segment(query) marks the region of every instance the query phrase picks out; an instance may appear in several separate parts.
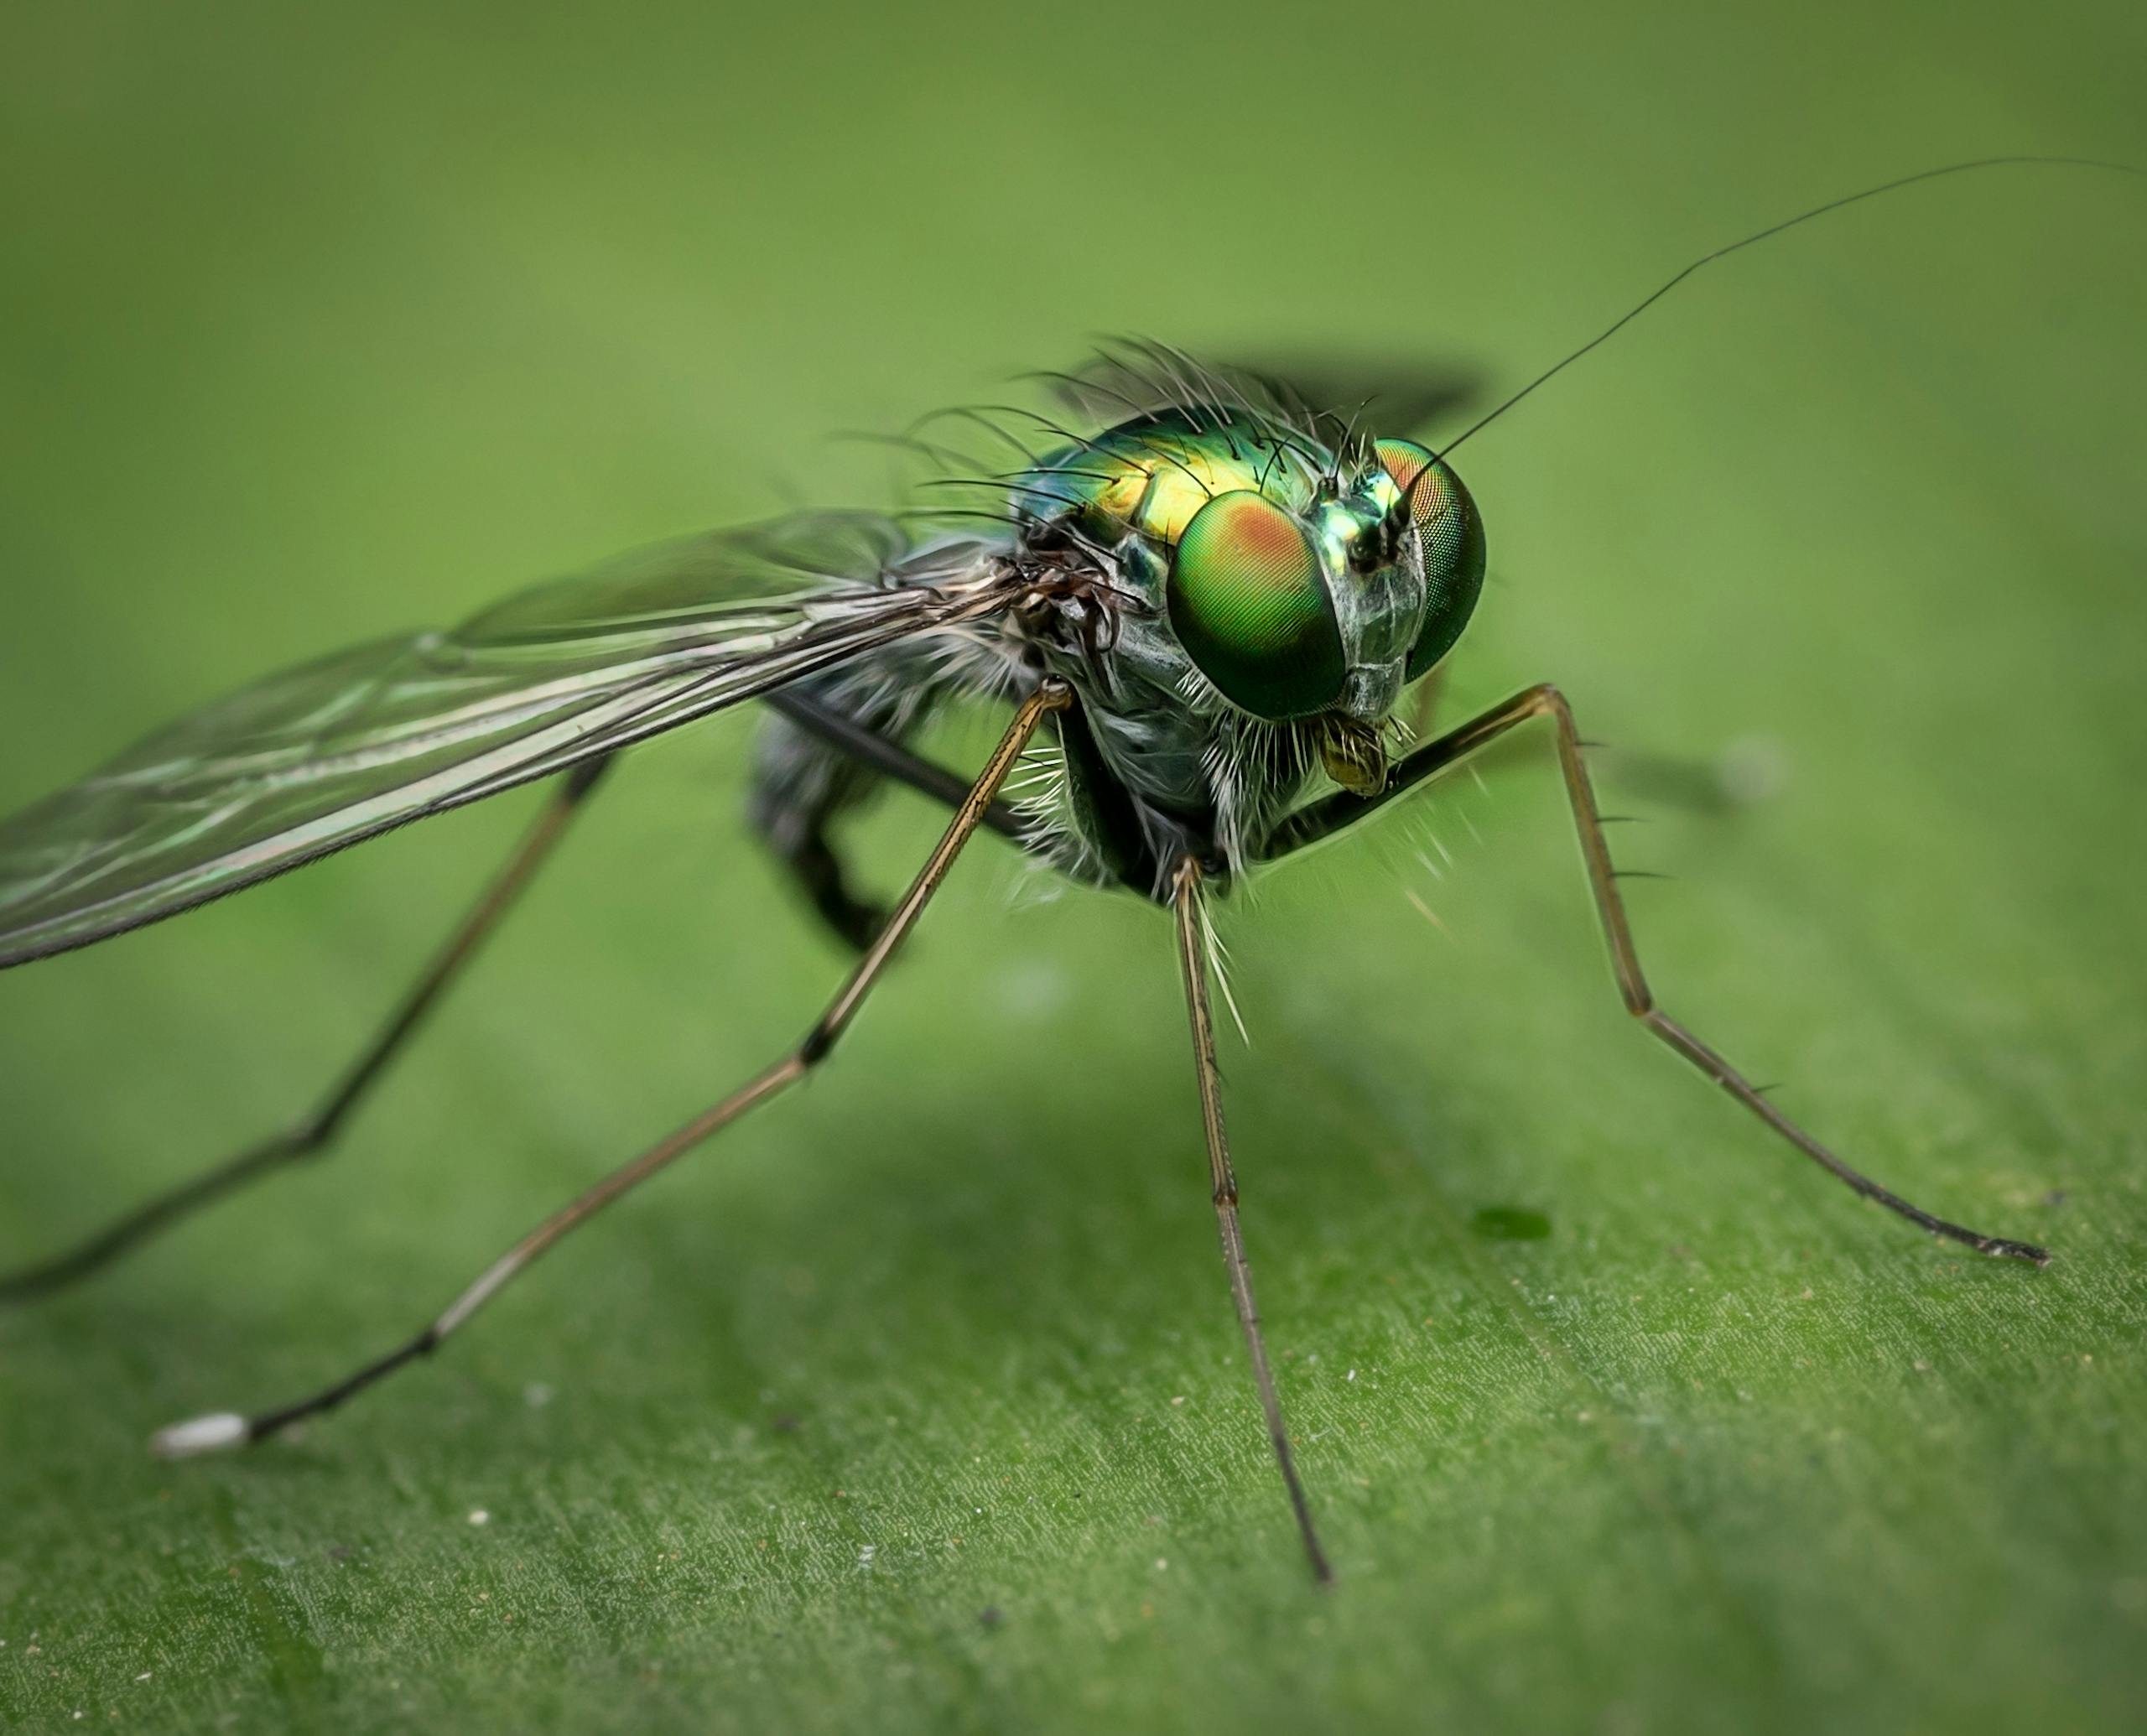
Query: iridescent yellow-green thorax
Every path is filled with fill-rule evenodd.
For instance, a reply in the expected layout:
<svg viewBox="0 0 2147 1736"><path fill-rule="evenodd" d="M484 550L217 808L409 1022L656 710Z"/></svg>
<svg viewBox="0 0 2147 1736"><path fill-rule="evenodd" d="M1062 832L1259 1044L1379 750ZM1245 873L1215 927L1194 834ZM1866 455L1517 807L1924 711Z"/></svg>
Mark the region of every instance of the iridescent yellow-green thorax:
<svg viewBox="0 0 2147 1736"><path fill-rule="evenodd" d="M1173 414L1118 429L1050 456L1033 476L1033 510L1070 522L1105 547L1117 544L1130 533L1166 547L1175 547L1194 515L1214 496L1249 490L1294 507L1310 503L1301 460L1292 463L1280 435L1222 424L1196 429Z"/></svg>

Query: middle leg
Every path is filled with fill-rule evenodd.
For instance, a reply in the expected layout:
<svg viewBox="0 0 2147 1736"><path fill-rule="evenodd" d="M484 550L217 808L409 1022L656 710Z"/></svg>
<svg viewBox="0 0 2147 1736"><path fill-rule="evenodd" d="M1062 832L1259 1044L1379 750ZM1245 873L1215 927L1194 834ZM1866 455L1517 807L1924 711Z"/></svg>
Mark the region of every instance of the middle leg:
<svg viewBox="0 0 2147 1736"><path fill-rule="evenodd" d="M927 862L819 1021L798 1046L745 1085L600 1181L532 1230L489 1266L418 1334L329 1387L299 1401L249 1416L220 1412L189 1420L160 1431L151 1444L162 1457L178 1457L260 1441L311 1415L329 1411L394 1370L434 1350L512 1280L573 1229L721 1129L801 1079L829 1054L858 1011L891 956L908 933L970 836L981 826L990 804L1046 715L1068 703L1069 693L1062 683L1048 680L1020 709Z"/></svg>

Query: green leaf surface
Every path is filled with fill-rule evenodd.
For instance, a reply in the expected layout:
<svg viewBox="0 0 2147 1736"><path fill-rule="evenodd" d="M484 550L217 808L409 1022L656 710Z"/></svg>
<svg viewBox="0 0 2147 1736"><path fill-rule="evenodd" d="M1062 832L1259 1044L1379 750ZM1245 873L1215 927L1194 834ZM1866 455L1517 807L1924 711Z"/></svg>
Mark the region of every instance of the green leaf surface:
<svg viewBox="0 0 2147 1736"><path fill-rule="evenodd" d="M640 751L334 1156L263 1186L65 1297L0 1315L0 1724L12 1729L2130 1731L2147 1715L2147 943L2142 365L2147 183L2021 169L1921 188L1725 261L1459 455L1490 531L1492 580L1444 700L1449 715L1555 678L1593 737L1623 860L1639 939L1663 1001L1852 1160L1936 1212L2058 1250L2044 1272L1976 1259L1855 1201L1645 1037L1612 990L1544 743L1505 756L1238 895L1219 917L1250 1041L1224 1040L1246 1229L1286 1406L1339 1583L1311 1586L1266 1446L1219 1269L1167 921L1126 899L1052 891L984 839L823 1073L564 1245L441 1355L272 1448L169 1466L143 1450L157 1425L304 1393L396 1341L542 1214L793 1042L845 968L742 833L747 717ZM2124 8L1479 8L1370 15L1106 8L990 15L247 8L29 8L1 60L0 806L30 801L174 712L273 666L471 607L527 579L700 525L887 494L883 457L829 430L889 428L1129 329L1225 353L1396 352L1520 382L1697 253L1824 197L1952 157L2030 148L2147 160L2139 18ZM301 1112L372 1029L532 811L528 792L399 834L186 919L0 978L0 1265L30 1258ZM855 830L864 875L892 889L930 847L935 817L892 798ZM938 744L973 764L996 726L980 715Z"/></svg>

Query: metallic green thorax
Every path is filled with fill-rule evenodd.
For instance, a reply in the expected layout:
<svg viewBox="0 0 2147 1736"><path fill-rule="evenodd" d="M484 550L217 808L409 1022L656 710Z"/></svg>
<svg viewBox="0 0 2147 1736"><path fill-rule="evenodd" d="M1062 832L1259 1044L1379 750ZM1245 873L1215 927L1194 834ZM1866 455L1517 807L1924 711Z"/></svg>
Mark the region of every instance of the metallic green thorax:
<svg viewBox="0 0 2147 1736"><path fill-rule="evenodd" d="M1238 418L1203 417L1198 424L1185 413L1161 411L1053 454L1015 481L1016 502L1038 518L1066 523L1099 546L1112 547L1133 533L1163 548L1174 548L1191 519L1215 494L1249 489L1301 510L1311 505L1302 460L1283 444L1289 437Z"/></svg>

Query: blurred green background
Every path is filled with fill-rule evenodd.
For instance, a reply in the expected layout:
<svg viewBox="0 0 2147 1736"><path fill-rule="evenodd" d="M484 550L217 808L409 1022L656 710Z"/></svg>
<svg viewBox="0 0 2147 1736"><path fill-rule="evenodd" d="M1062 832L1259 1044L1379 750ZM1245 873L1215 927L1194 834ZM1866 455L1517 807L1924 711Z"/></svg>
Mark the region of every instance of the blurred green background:
<svg viewBox="0 0 2147 1736"><path fill-rule="evenodd" d="M1122 898L1043 898L996 842L978 846L830 1070L571 1244L443 1357L273 1451L165 1467L142 1450L157 1424L304 1392L410 1329L537 1215L788 1042L843 969L739 827L746 716L639 753L334 1160L264 1188L62 1301L0 1318L0 1723L12 1728L1912 1730L2137 1728L2147 1705L2142 825L2147 184L2018 169L1868 205L1715 269L1467 450L1495 578L1454 672L1457 707L1548 676L1609 742L1608 803L1655 816L1620 836L1641 943L1666 1001L1853 1158L1933 1208L2061 1250L2046 1273L1982 1262L1856 1203L1648 1042L1617 1011L1549 769L1526 760L1256 885L1224 917L1253 1045L1224 1051L1261 1303L1339 1587L1310 1588L1261 1436L1215 1252L1167 923ZM826 437L982 397L1117 330L1208 347L1449 359L1513 385L1696 253L1825 196L1953 157L2049 149L2147 160L2137 8L1081 7L993 10L252 7L13 6L0 76L0 804L12 809L228 684L674 531L886 492L883 456ZM190 918L0 979L0 1263L29 1258L299 1111L346 1059L526 819L530 792L403 834ZM1656 803L1646 755L1766 756L1781 787L1726 813ZM874 880L898 884L938 822L893 798L858 829Z"/></svg>

